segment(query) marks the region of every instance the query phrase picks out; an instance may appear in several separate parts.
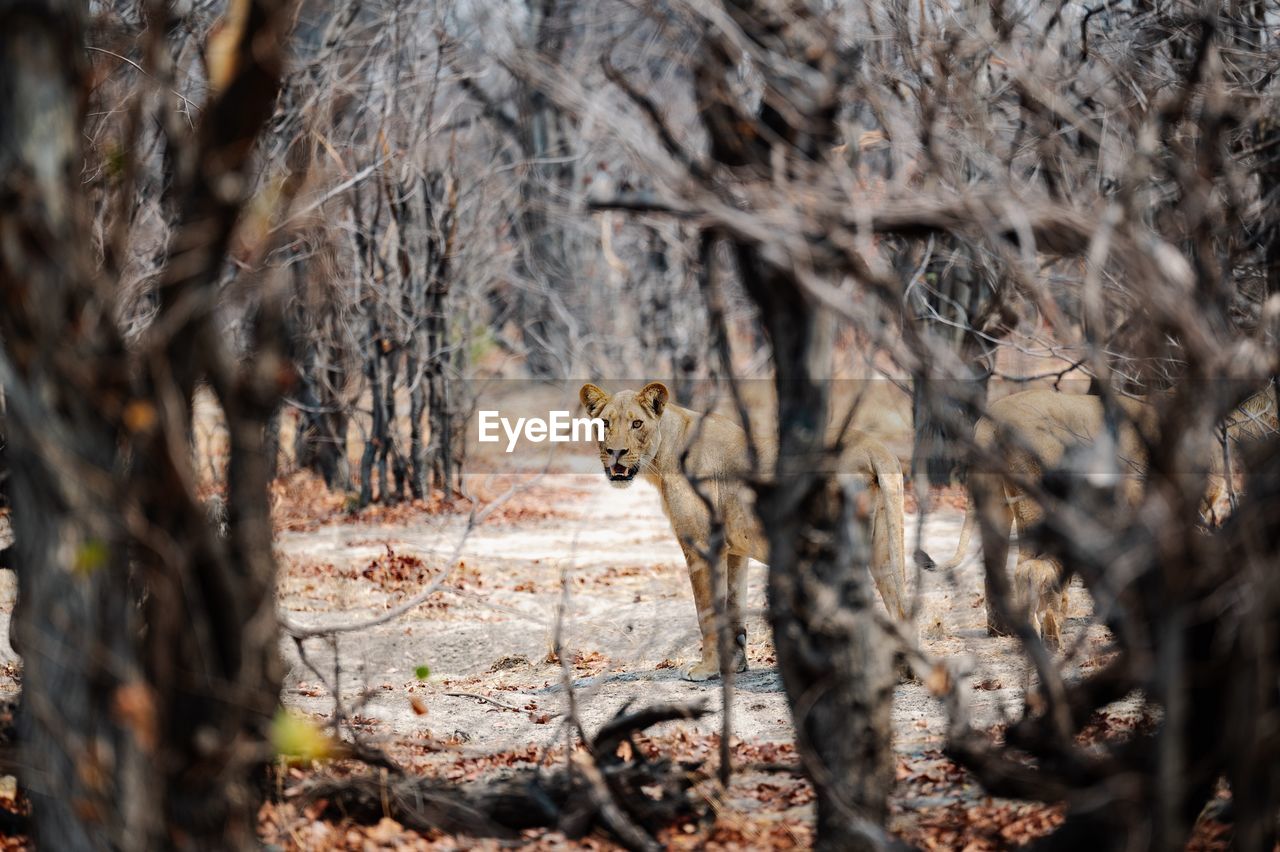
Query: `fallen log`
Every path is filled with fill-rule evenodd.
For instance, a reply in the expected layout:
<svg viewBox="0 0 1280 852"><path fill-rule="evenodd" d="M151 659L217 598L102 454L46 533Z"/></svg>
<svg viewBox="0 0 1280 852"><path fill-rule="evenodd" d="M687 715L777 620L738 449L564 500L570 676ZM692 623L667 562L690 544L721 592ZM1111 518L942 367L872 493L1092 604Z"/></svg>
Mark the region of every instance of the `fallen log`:
<svg viewBox="0 0 1280 852"><path fill-rule="evenodd" d="M619 746L637 733L662 722L698 718L706 712L702 705L662 704L626 714L625 708L593 737L586 751L552 772L541 768L516 771L505 777L464 785L435 779L383 772L308 781L286 791L286 798L304 804L324 802L323 818L348 819L372 825L387 816L414 830L439 830L454 834L510 838L530 828L552 828L578 838L600 827L629 849L657 849L654 832L679 820L701 819L706 803L690 790L700 778L697 765L681 764L668 759L646 760L634 742L626 757L618 756Z"/></svg>

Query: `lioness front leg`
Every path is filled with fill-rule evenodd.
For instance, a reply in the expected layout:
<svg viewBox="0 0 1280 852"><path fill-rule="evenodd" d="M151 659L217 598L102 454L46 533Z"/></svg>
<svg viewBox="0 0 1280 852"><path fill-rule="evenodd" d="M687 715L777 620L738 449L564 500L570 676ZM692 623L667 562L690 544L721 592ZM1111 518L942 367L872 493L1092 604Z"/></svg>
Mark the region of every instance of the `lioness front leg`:
<svg viewBox="0 0 1280 852"><path fill-rule="evenodd" d="M689 680L702 681L715 677L719 674L719 664L714 601L710 566L695 547L686 546L684 550L694 599L701 638L701 659L685 669L685 675Z"/></svg>
<svg viewBox="0 0 1280 852"><path fill-rule="evenodd" d="M723 600L727 599L726 588L730 566L730 558L721 558L719 569L720 589L713 588L710 567L695 547L685 547L685 553L696 607L701 639L701 659L686 669L685 676L692 681L703 681L720 676L720 666L715 595L719 594ZM737 662L739 672L745 668L745 655ZM733 618L732 613L726 612L727 617ZM744 573L740 565L738 574ZM726 601L726 611L730 607Z"/></svg>
<svg viewBox="0 0 1280 852"><path fill-rule="evenodd" d="M736 671L741 672L749 668L746 655L747 639L744 611L747 592L747 569L748 557L740 554L728 554L727 559L727 613L732 629Z"/></svg>

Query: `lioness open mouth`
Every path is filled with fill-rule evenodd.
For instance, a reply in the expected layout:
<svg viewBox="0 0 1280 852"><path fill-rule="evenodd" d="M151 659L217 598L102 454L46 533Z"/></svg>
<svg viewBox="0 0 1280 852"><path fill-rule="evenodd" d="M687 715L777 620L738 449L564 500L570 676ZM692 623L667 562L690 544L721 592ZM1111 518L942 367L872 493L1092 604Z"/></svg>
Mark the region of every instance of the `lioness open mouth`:
<svg viewBox="0 0 1280 852"><path fill-rule="evenodd" d="M606 473L610 481L615 482L624 482L631 481L638 472L639 466L638 464L629 468L621 464L617 464L612 466L606 466Z"/></svg>

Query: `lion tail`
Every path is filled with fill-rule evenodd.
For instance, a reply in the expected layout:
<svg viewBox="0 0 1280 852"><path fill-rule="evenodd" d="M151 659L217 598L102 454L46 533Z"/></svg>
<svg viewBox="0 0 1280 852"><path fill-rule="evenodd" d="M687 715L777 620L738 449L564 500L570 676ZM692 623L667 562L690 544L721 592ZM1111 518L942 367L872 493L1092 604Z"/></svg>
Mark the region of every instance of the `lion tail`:
<svg viewBox="0 0 1280 852"><path fill-rule="evenodd" d="M952 557L940 567L945 571L952 571L963 562L967 554L974 531L977 525L978 517L976 502L971 498L968 503L957 547ZM932 564L925 567L933 568Z"/></svg>
<svg viewBox="0 0 1280 852"><path fill-rule="evenodd" d="M889 569L895 578L899 600L894 603L895 615L903 621L907 621L906 603L907 578L905 564L904 475L898 464L886 465L872 453L871 464L882 498L889 552Z"/></svg>

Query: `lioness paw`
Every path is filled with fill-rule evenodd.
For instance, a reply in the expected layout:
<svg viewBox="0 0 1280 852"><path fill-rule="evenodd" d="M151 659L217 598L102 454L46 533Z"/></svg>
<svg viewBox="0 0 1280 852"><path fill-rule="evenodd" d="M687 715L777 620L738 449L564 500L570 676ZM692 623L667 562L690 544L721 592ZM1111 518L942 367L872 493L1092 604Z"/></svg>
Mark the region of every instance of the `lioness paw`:
<svg viewBox="0 0 1280 852"><path fill-rule="evenodd" d="M704 658L686 668L683 675L687 680L698 682L705 681L719 677L720 673L719 659L715 658L708 659Z"/></svg>
<svg viewBox="0 0 1280 852"><path fill-rule="evenodd" d="M688 667L684 672L684 677L689 680L699 682L714 679L720 677L720 663L717 657L702 659ZM738 653L735 657L735 671L739 673L747 671L748 663L745 655Z"/></svg>

